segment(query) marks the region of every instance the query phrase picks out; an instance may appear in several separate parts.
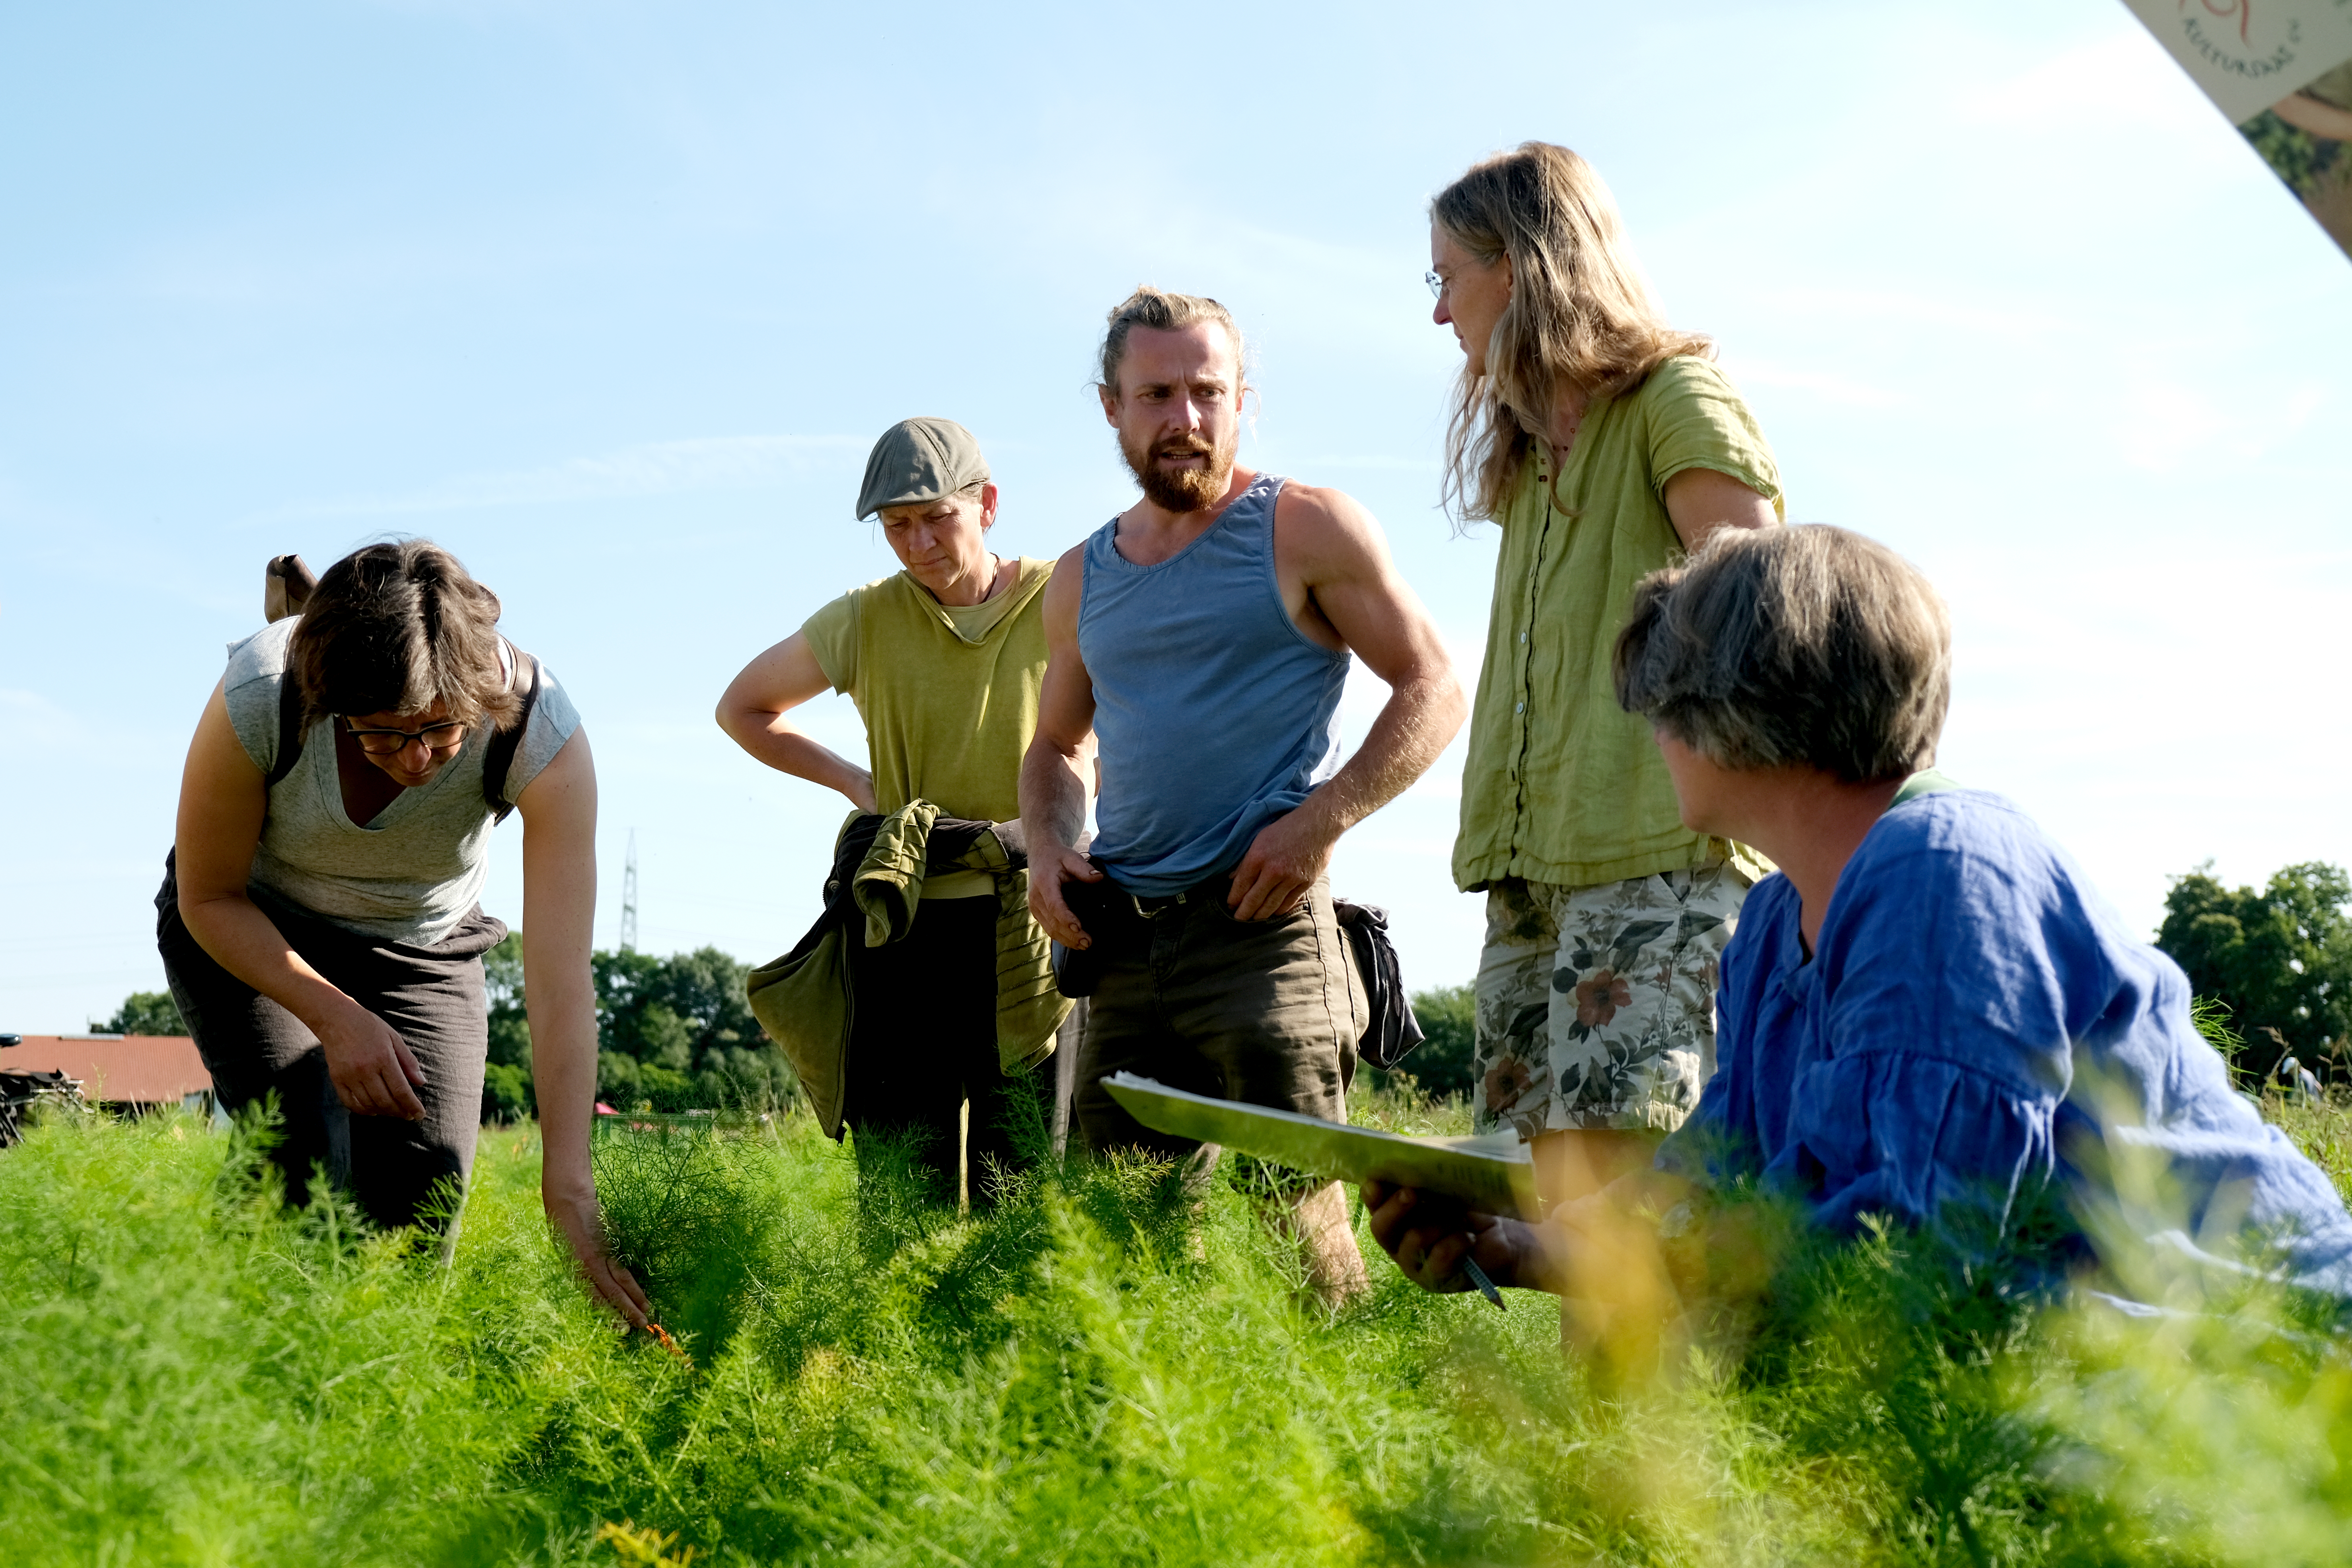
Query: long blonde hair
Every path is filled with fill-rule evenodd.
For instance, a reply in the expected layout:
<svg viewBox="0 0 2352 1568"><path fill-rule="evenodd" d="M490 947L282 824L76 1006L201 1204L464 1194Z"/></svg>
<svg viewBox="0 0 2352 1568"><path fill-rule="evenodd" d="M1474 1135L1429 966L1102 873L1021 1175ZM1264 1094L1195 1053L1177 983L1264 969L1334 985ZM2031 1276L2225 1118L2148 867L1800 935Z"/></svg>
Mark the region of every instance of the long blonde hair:
<svg viewBox="0 0 2352 1568"><path fill-rule="evenodd" d="M1568 148L1533 141L1475 164L1431 201L1431 221L1485 266L1507 258L1512 268L1512 298L1493 331L1483 374L1463 370L1448 424L1444 501L1461 521L1497 517L1507 503L1534 437L1545 429L1559 386L1563 381L1592 400L1630 392L1666 359L1687 354L1711 358L1714 345L1706 336L1678 331L1666 322L1633 256L1613 199L1596 170Z"/></svg>

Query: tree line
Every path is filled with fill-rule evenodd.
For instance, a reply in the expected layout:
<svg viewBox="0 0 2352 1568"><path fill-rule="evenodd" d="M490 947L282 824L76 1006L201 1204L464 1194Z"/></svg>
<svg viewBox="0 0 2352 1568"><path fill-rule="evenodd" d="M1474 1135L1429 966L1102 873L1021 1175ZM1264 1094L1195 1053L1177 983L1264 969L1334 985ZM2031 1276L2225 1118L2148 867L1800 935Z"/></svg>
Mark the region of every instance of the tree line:
<svg viewBox="0 0 2352 1568"><path fill-rule="evenodd" d="M790 1101L795 1085L791 1070L750 1012L743 984L750 968L713 947L661 957L628 950L595 952L592 958L599 1035L598 1097L617 1110L674 1112L698 1109L776 1110ZM535 1113L520 935L517 931L483 956L488 1010L488 1048L483 1108L485 1120L515 1121ZM90 1021L91 1033L182 1036L189 1032L170 992L133 992L110 1019Z"/></svg>
<svg viewBox="0 0 2352 1568"><path fill-rule="evenodd" d="M674 1112L700 1109L777 1110L789 1103L796 1084L791 1070L750 1011L743 983L751 966L709 946L661 958L631 950L597 951L592 956L599 1035L598 1096L615 1110ZM484 960L489 999L489 1065L486 1074L485 1112L499 1121L530 1116L533 1105L520 932L509 933Z"/></svg>
<svg viewBox="0 0 2352 1568"><path fill-rule="evenodd" d="M2210 861L2172 879L2156 943L2184 968L2195 994L2220 1005L2242 1042L2231 1065L2249 1078L2267 1077L2290 1054L2327 1082L2352 1081L2352 879L2342 868L2315 860L2283 868L2263 887L2228 887L2212 875ZM629 950L597 951L592 960L600 1037L599 1098L618 1110L778 1109L790 1102L793 1073L750 1012L742 984L750 967L711 946L660 958ZM489 1048L484 1106L486 1118L507 1121L530 1117L533 1105L520 931L484 956L489 1005ZM1412 999L1427 1039L1386 1082L1406 1079L1433 1096L1475 1094L1474 986L1462 984L1416 991ZM131 993L111 1018L89 1024L92 1033L184 1035L185 1026L169 992Z"/></svg>
<svg viewBox="0 0 2352 1568"><path fill-rule="evenodd" d="M2244 1039L2232 1063L2244 1075L2267 1078L2289 1054L2326 1082L2352 1080L2347 1039L2352 1038L2352 923L2345 910L2352 900L2352 878L2340 867L2315 861L2288 866L2274 873L2264 887L2227 887L2212 876L2210 860L2172 881L2157 943L2185 969L2194 993L2226 1007L2231 1029Z"/></svg>

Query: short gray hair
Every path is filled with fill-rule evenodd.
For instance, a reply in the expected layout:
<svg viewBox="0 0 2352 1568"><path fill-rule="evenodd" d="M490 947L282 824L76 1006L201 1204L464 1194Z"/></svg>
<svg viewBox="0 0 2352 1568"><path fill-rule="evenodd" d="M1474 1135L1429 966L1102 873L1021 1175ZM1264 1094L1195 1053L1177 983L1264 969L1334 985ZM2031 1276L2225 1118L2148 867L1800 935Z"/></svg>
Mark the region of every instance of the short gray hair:
<svg viewBox="0 0 2352 1568"><path fill-rule="evenodd" d="M1619 702L1719 765L1734 769L1806 765L1853 784L1899 778L1932 763L1949 701L1950 630L1947 606L1922 574L1886 546L1840 528L1814 525L1759 530L1720 528L1688 563L1651 574L1635 585L1627 624L1616 644L1613 670Z"/></svg>

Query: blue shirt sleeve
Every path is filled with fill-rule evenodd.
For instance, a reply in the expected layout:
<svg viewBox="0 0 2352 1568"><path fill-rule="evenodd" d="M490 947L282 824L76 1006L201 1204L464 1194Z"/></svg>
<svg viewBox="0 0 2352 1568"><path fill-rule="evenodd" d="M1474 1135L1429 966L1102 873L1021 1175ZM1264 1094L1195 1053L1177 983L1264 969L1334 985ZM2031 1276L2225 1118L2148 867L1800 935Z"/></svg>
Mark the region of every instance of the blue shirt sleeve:
<svg viewBox="0 0 2352 1568"><path fill-rule="evenodd" d="M2065 856L2012 805L1983 792L1949 790L1886 813L1843 870L1810 961L1798 940L1799 900L1782 877L1753 889L1721 967L1719 1066L1691 1121L1661 1150L1660 1165L1716 1183L1748 1175L1797 1200L1824 1226L1850 1231L1864 1212L1940 1227L1961 1240L1988 1233L1963 1215L2004 1226L2055 1188L2072 1205L2067 1253L2101 1237L2218 1257L2235 1253L2242 1235L2284 1247L2286 1278L2352 1299L2352 1220L2323 1174L2231 1090L2225 1066L2190 1022L2187 979L2164 955L2128 936Z"/></svg>
<svg viewBox="0 0 2352 1568"><path fill-rule="evenodd" d="M1808 1077L1792 1146L1767 1172L1768 1180L1806 1192L1815 1221L1836 1230L1852 1230L1863 1213L1885 1213L1913 1224L1951 1220L1961 1211L1980 1211L1995 1225L2005 1222L2019 1197L2055 1173L2053 1107L2039 1097L2016 1093L1993 1076L1948 1060L1890 1050L1863 1050L1822 1065Z"/></svg>
<svg viewBox="0 0 2352 1568"><path fill-rule="evenodd" d="M2007 925L1989 910L1964 910L1937 880L1956 868L1910 856L1858 858L1841 887L1816 959L1807 963L1798 941L1799 898L1784 877L1769 878L1751 892L1721 966L1718 1067L1693 1115L1660 1152L1660 1167L1719 1186L1746 1174L1800 1201L1817 1223L1845 1232L1867 1211L1926 1224L1953 1203L1989 1206L2004 1217L2021 1191L2053 1170L2055 1089L2033 1082L2049 1070L2021 1042L2048 1037L2048 1011L1987 1009L1969 964L1922 963L1921 953L1981 946Z"/></svg>
<svg viewBox="0 0 2352 1568"><path fill-rule="evenodd" d="M1985 1204L2004 1216L2023 1188L2056 1173L2055 1122L2069 1083L2071 1042L2107 1009L2116 984L2084 912L2030 852L2022 860L1940 837L1932 809L1884 822L1841 878L1807 982L1821 988L1812 1013L1821 1034L1817 1057L1794 1080L1792 1140L1772 1172L1806 1188L1822 1222L1846 1227L1865 1209L1924 1223L1954 1201Z"/></svg>

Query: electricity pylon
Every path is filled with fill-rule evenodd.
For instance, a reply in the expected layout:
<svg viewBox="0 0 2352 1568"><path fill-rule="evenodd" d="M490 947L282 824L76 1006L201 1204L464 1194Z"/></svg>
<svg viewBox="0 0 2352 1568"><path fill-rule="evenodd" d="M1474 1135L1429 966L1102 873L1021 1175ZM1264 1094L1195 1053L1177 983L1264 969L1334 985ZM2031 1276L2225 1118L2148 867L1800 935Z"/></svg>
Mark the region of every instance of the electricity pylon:
<svg viewBox="0 0 2352 1568"><path fill-rule="evenodd" d="M637 907L637 866L633 828L629 837L623 884L623 900L619 940L619 949L624 952L632 952L636 947L638 928Z"/></svg>

